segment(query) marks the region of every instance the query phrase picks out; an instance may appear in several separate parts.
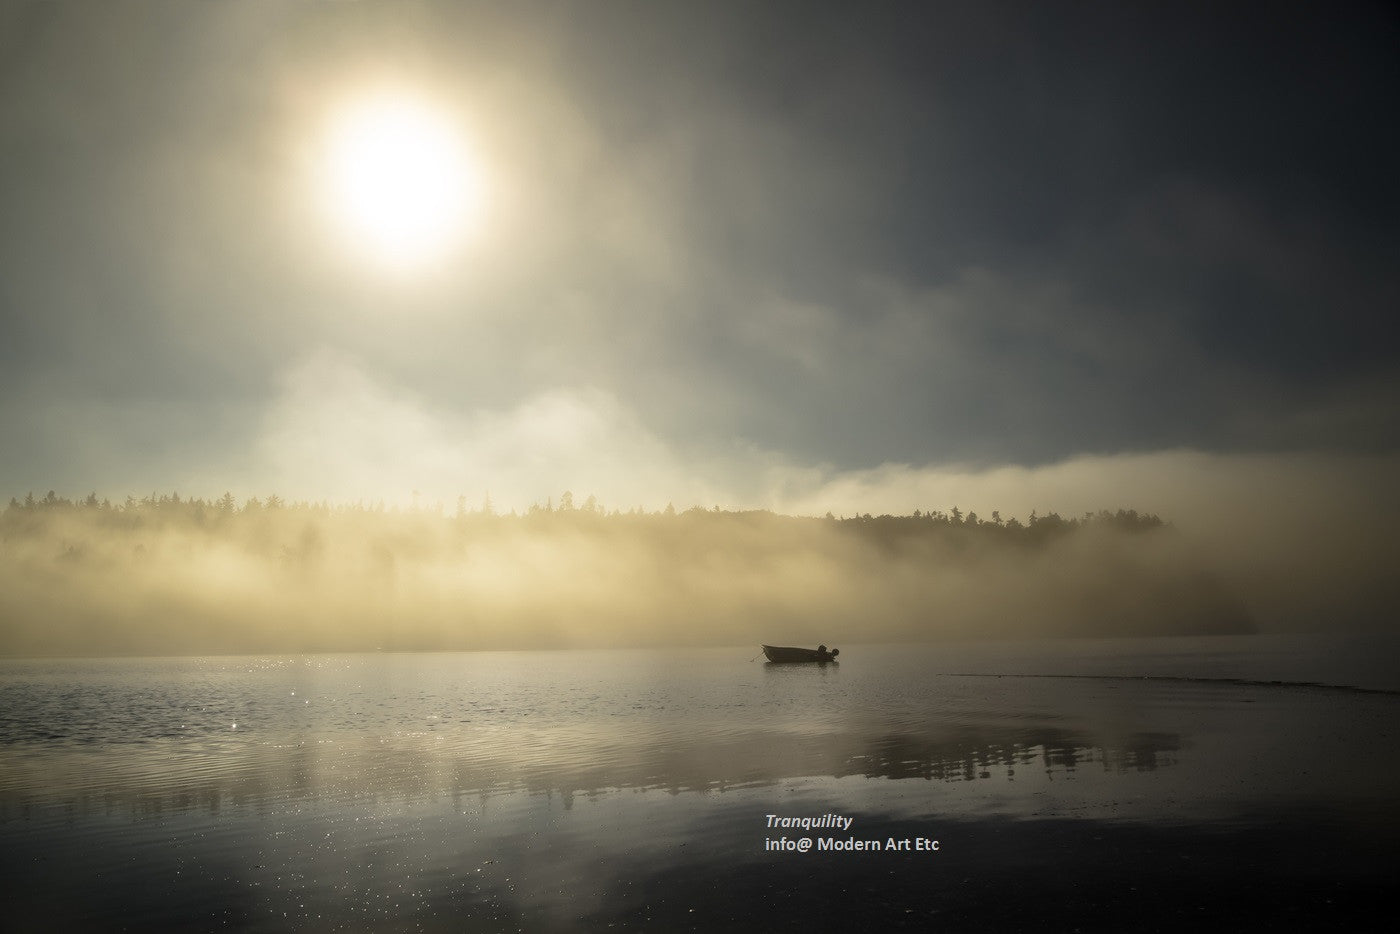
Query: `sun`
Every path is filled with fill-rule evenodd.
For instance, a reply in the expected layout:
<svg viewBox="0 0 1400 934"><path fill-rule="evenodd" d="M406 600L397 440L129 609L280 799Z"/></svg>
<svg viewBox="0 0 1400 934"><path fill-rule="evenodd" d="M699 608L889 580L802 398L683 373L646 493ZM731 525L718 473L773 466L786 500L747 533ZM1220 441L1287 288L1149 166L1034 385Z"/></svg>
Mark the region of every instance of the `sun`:
<svg viewBox="0 0 1400 934"><path fill-rule="evenodd" d="M480 178L462 136L446 112L403 94L383 94L358 100L334 116L329 125L320 169L321 197L332 223L369 259L397 268L419 266L441 257L453 247L475 222L480 206Z"/></svg>

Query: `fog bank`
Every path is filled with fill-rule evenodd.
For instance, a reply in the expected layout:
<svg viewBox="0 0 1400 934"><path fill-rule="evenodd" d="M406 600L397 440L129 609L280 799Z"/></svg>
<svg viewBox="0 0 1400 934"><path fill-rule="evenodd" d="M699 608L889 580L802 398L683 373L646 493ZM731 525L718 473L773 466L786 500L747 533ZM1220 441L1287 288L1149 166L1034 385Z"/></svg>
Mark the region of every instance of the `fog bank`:
<svg viewBox="0 0 1400 934"><path fill-rule="evenodd" d="M275 498L243 504L159 497L112 507L92 498L85 504L51 498L13 505L0 518L0 651L9 654L191 653L409 650L888 641L1011 637L1191 634L1253 631L1257 624L1246 602L1190 548L1181 533L1152 516L1123 512L1086 518L977 516L956 510L903 516L803 518L760 512L605 513L589 501L575 508L571 497L520 516L288 505Z"/></svg>

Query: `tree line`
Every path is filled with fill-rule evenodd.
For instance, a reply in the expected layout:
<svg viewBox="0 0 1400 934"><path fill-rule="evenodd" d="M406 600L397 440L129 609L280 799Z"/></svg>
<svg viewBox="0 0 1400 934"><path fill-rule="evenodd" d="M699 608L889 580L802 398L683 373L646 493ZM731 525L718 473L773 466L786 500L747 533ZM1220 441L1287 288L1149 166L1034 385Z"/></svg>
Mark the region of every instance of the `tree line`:
<svg viewBox="0 0 1400 934"><path fill-rule="evenodd" d="M823 517L787 516L767 510L731 510L696 505L679 512L672 504L653 512L640 507L607 510L592 494L578 505L570 491L564 491L556 505L553 497L532 505L522 514L513 509L503 515L495 511L488 496L478 508L468 508L465 496L460 496L450 513L441 502L400 506L377 501L332 504L328 501L288 500L275 494L238 501L230 491L215 499L182 496L177 492L152 494L139 498L129 494L118 504L93 492L80 499L69 499L51 490L38 499L31 491L22 499L11 497L0 521L11 528L24 526L29 520L55 515L74 514L111 518L113 525L131 525L133 520L155 519L201 525L227 517L247 517L281 512L291 516L374 515L429 517L460 520L479 519L538 521L549 516L561 519L676 519L713 521L719 519L815 521L857 530L876 537L895 537L931 529L963 529L1038 539L1096 525L1126 532L1150 531L1169 525L1157 515L1132 509L1100 510L1067 517L1053 511L1040 515L1033 510L1024 523L995 509L985 519L954 506L949 509L916 509L908 515L857 513L847 516L827 512Z"/></svg>

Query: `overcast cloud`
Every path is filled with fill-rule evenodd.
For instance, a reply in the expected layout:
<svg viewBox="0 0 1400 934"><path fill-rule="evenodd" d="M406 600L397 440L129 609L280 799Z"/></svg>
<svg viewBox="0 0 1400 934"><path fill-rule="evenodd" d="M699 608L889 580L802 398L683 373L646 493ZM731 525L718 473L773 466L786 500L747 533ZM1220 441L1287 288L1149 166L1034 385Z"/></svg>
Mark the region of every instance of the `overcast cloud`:
<svg viewBox="0 0 1400 934"><path fill-rule="evenodd" d="M1242 487L1211 485L1212 475L1271 477L1269 512L1310 488L1323 498L1389 469L1399 451L1400 373L1390 319L1400 302L1400 129L1391 117L1400 85L1400 27L1391 6L1219 11L1204 5L891 4L876 11L842 3L240 4L6 4L0 23L0 471L6 494L167 491L407 502L411 495L519 508L569 489L618 507L698 504L804 510L1003 509L1159 508L1200 523ZM312 197L316 136L335 104L385 76L416 88L465 127L485 179L486 207L475 231L446 263L419 277L386 275L346 253L317 217Z"/></svg>

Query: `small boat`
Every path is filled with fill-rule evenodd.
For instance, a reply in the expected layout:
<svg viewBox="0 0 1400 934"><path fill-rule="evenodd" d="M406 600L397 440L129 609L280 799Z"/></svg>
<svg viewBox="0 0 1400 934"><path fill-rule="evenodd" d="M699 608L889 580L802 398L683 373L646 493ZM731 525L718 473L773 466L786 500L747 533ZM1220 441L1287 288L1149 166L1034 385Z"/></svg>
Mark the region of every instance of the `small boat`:
<svg viewBox="0 0 1400 934"><path fill-rule="evenodd" d="M771 663L818 663L823 664L835 661L835 657L839 654L839 649L832 649L828 651L824 644L817 649L813 649L794 647L781 647L762 645L763 652Z"/></svg>

